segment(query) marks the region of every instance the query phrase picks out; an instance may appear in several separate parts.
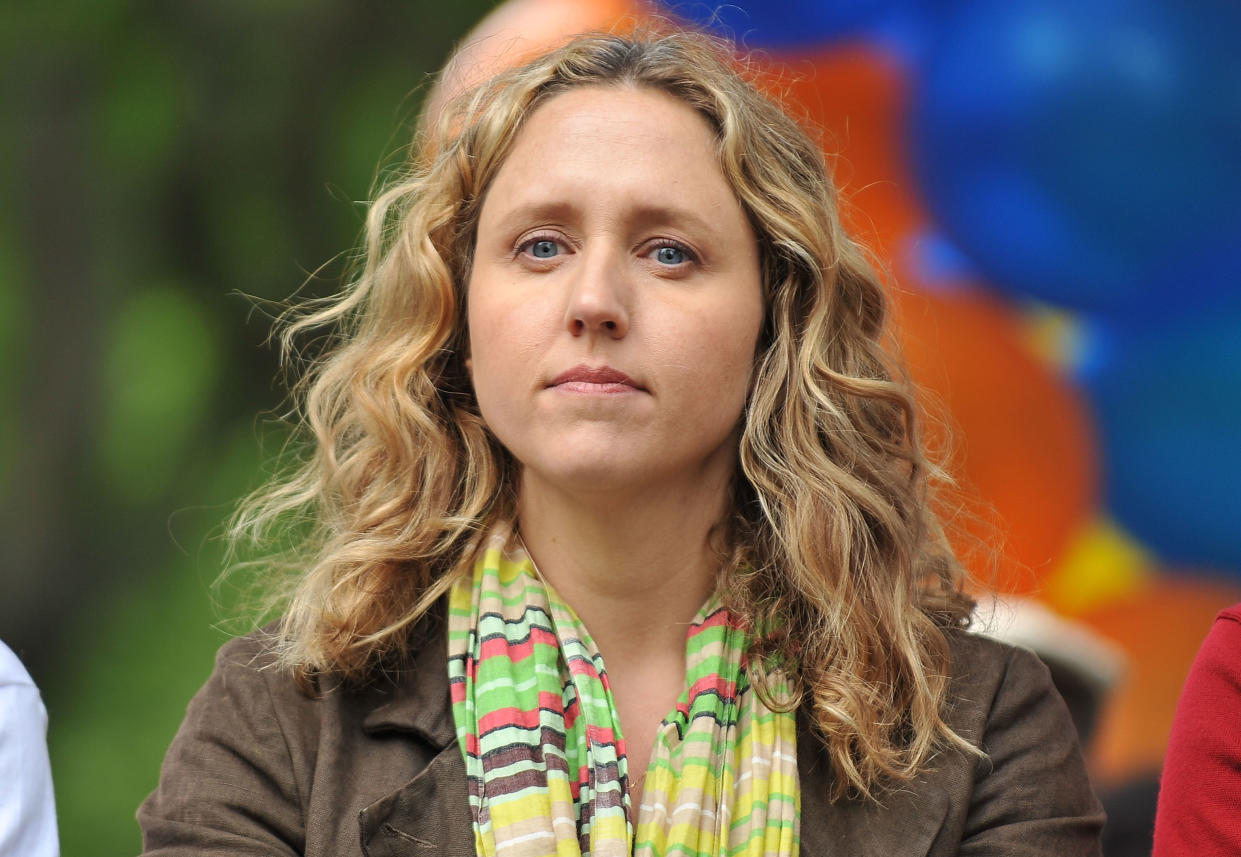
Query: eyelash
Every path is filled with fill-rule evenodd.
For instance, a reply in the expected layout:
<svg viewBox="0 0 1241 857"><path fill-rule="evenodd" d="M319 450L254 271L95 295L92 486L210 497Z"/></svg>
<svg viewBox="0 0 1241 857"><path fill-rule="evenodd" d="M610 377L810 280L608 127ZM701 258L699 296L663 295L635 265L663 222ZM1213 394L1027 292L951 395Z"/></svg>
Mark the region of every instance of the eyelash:
<svg viewBox="0 0 1241 857"><path fill-rule="evenodd" d="M567 247L567 243L560 234L549 232L540 232L524 237L515 247L515 255L529 254L530 249L536 244L543 242L550 242L563 249ZM675 249L685 255L685 264L695 263L699 261L698 255L689 247L683 243L672 239L663 238L657 239L647 247L644 255L650 256L665 248Z"/></svg>
<svg viewBox="0 0 1241 857"><path fill-rule="evenodd" d="M542 232L524 237L515 247L516 254L520 255L529 251L532 246L538 243L546 241L557 245L563 248L566 243L561 236L555 233L546 232Z"/></svg>
<svg viewBox="0 0 1241 857"><path fill-rule="evenodd" d="M647 255L655 254L660 250L666 248L674 249L682 253L686 258L686 263L693 263L698 261L698 257L696 253L683 243L670 239L659 239L649 247Z"/></svg>

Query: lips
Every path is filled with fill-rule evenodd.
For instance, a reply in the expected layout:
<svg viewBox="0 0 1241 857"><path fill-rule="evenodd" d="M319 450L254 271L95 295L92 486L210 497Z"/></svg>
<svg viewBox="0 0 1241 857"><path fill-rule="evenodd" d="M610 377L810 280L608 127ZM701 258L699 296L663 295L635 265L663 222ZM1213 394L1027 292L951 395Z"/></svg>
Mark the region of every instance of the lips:
<svg viewBox="0 0 1241 857"><path fill-rule="evenodd" d="M595 393L629 393L645 389L626 374L608 366L594 367L579 365L562 373L554 378L548 386L568 392Z"/></svg>

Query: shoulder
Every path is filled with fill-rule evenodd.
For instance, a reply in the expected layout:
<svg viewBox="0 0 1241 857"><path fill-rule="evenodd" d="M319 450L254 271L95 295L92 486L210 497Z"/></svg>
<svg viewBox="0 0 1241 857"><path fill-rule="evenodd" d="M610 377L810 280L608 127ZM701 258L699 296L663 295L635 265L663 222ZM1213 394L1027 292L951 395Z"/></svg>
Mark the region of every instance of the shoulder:
<svg viewBox="0 0 1241 857"><path fill-rule="evenodd" d="M1236 624L1241 625L1241 604L1237 604L1221 611L1217 617L1217 624L1222 621L1229 622Z"/></svg>
<svg viewBox="0 0 1241 857"><path fill-rule="evenodd" d="M37 722L42 729L46 727L46 712L37 688L18 656L4 643L0 641L0 699L4 700L0 707L0 720L6 723L6 731L19 727L25 730L28 726Z"/></svg>
<svg viewBox="0 0 1241 857"><path fill-rule="evenodd" d="M1193 742L1203 740L1202 726L1224 720L1223 713L1229 706L1225 704L1241 701L1241 605L1234 605L1218 614L1196 655L1183 688L1177 711L1177 722L1173 730L1174 746L1182 741Z"/></svg>
<svg viewBox="0 0 1241 857"><path fill-rule="evenodd" d="M231 742L244 743L246 752L267 753L278 747L282 752L296 757L298 749L310 740L308 734L317 731L324 705L316 695L304 693L278 656L279 639L273 627L269 626L228 641L217 651L211 675L189 703L178 737L165 761L165 774L170 764L185 760L206 746L227 745Z"/></svg>
<svg viewBox="0 0 1241 857"><path fill-rule="evenodd" d="M943 632L951 653L953 681L969 684L980 682L984 684L1001 680L1014 667L1021 675L1031 672L1041 675L1047 673L1046 668L1033 651L1022 646L1002 641L986 634L971 630L949 629Z"/></svg>
<svg viewBox="0 0 1241 857"><path fill-rule="evenodd" d="M1233 672L1241 672L1241 659L1236 656L1241 653L1241 603L1221 611L1216 618L1204 642L1202 649L1203 656L1218 659Z"/></svg>
<svg viewBox="0 0 1241 857"><path fill-rule="evenodd" d="M950 807L936 841L948 845L948 853L990 853L1017 853L1098 856L1104 816L1089 781L1074 724L1045 664L1030 650L971 632L954 630L945 632L950 651L950 684L945 716L950 727L982 752L975 757L955 748L942 754L921 784L942 790L950 798Z"/></svg>
<svg viewBox="0 0 1241 857"><path fill-rule="evenodd" d="M957 746L945 746L918 776L893 788L878 801L844 800L818 813L804 811L832 780L824 759L808 747L799 747L799 773L807 793L803 800L803 854L847 853L878 855L1016 854L1097 857L1103 816L1089 784L1073 724L1044 664L1031 651L965 631L945 631L949 652L949 685L944 714L951 729L982 752L974 755Z"/></svg>
<svg viewBox="0 0 1241 857"><path fill-rule="evenodd" d="M211 676L190 704L190 714L199 706L227 701L239 711L278 708L282 710L292 710L307 705L313 706L319 694L303 692L298 686L291 671L281 661L279 654L280 639L274 624L227 641L217 651Z"/></svg>
<svg viewBox="0 0 1241 857"><path fill-rule="evenodd" d="M34 689L34 683L18 656L4 643L0 641L0 689L8 690L10 688Z"/></svg>
<svg viewBox="0 0 1241 857"><path fill-rule="evenodd" d="M1230 687L1233 696L1241 696L1241 625L1241 605L1235 605L1220 612L1213 623L1196 656L1184 689L1184 696L1202 692L1203 684L1211 694L1217 691L1211 686Z"/></svg>
<svg viewBox="0 0 1241 857"><path fill-rule="evenodd" d="M1055 711L1065 708L1052 682L1048 668L1032 651L973 632L949 629L945 634L949 649L950 682L947 714L950 725L961 735L977 745L987 737L988 725L998 716L1013 716L1019 712L1009 710L1016 700L1047 700Z"/></svg>
<svg viewBox="0 0 1241 857"><path fill-rule="evenodd" d="M189 704L184 720L165 757L158 787L138 811L148 854L348 854L356 850L357 827L342 823L414 777L455 735L451 726L444 645L433 634L411 649L407 668L379 675L372 683L357 688L326 677L306 694L278 655L278 639L271 627L226 642L217 653L213 673Z"/></svg>
<svg viewBox="0 0 1241 857"><path fill-rule="evenodd" d="M294 854L303 851L305 798L309 781L307 764L314 741L291 734L286 725L291 717L313 727L313 700L301 699L291 675L279 669L272 634L260 631L227 642L218 652L211 676L189 703L185 717L165 757L158 786L137 811L143 834L144 854L174 855L238 853Z"/></svg>
<svg viewBox="0 0 1241 857"><path fill-rule="evenodd" d="M290 672L280 667L273 630L264 628L227 642L218 650L210 677L189 702L184 719L164 759L159 786L138 813L144 825L158 817L176 820L193 812L195 803L207 811L230 791L246 792L265 810L280 803L282 834L293 835L294 819L306 782L304 775L305 749L313 746L320 716L318 701L301 693ZM301 724L299 729L290 729L290 723Z"/></svg>
<svg viewBox="0 0 1241 857"><path fill-rule="evenodd" d="M299 684L291 668L281 657L282 642L277 621L230 640L217 651L212 675L191 704L191 714L196 703L226 700L239 710L266 709L286 718L319 721L334 717L361 720L374 708L385 708L411 694L420 702L446 682L446 656L442 617L434 613L420 619L411 632L405 654L398 666L377 669L361 682L347 682L330 673L315 676L306 684Z"/></svg>
<svg viewBox="0 0 1241 857"><path fill-rule="evenodd" d="M410 716L439 708L442 696L447 699L446 654L439 617L427 617L416 626L406 660L399 669L378 670L364 683L347 683L327 673L311 679L308 684L299 684L292 670L280 657L281 640L275 623L226 642L217 652L211 676L189 704L181 732L210 732L225 736L251 736L280 729L280 743L291 757L314 752L326 736L320 733L354 733L368 730L372 721L386 723L385 715L393 710L410 712Z"/></svg>
<svg viewBox="0 0 1241 857"><path fill-rule="evenodd" d="M965 812L960 819L960 841L983 851L1005 852L1032 836L1047 846L1037 853L1097 855L1104 816L1088 780L1075 726L1045 664L1032 651L973 633L953 631L948 636L953 661L948 722L958 733L976 745L984 755L972 760L968 771L961 770Z"/></svg>
<svg viewBox="0 0 1241 857"><path fill-rule="evenodd" d="M217 651L214 660L212 680L219 676L227 676L229 680L248 682L254 684L266 684L278 676L289 677L288 673L280 668L277 652L279 638L274 624L226 641Z"/></svg>

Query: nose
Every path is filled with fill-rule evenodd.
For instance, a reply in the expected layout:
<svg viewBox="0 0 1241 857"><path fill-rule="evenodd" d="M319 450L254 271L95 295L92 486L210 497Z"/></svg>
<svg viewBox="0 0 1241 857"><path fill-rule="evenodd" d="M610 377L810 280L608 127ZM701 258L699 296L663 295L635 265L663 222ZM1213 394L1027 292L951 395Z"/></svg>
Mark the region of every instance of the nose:
<svg viewBox="0 0 1241 857"><path fill-rule="evenodd" d="M627 334L629 325L628 286L622 264L610 253L589 254L578 268L566 306L565 326L573 336L597 335L619 340Z"/></svg>

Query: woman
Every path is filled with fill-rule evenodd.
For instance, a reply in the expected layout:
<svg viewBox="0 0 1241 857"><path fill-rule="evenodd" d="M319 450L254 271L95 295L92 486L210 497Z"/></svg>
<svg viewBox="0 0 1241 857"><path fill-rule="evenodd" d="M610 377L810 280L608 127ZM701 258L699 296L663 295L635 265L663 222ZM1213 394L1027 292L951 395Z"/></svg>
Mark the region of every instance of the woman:
<svg viewBox="0 0 1241 857"><path fill-rule="evenodd" d="M883 352L884 293L859 250L842 232L821 153L791 119L749 85L723 48L698 35L584 37L460 96L420 144L409 174L378 198L368 221L365 268L351 291L294 324L292 333L334 324L341 337L302 386L314 458L244 508L239 527L255 530L311 508L321 533L277 631L227 644L168 754L160 786L139 812L149 853L399 854L437 848L453 854L819 854L1095 854L1101 821L1064 707L1033 656L964 634L972 605L926 499L929 468L916 442L913 399Z"/></svg>

